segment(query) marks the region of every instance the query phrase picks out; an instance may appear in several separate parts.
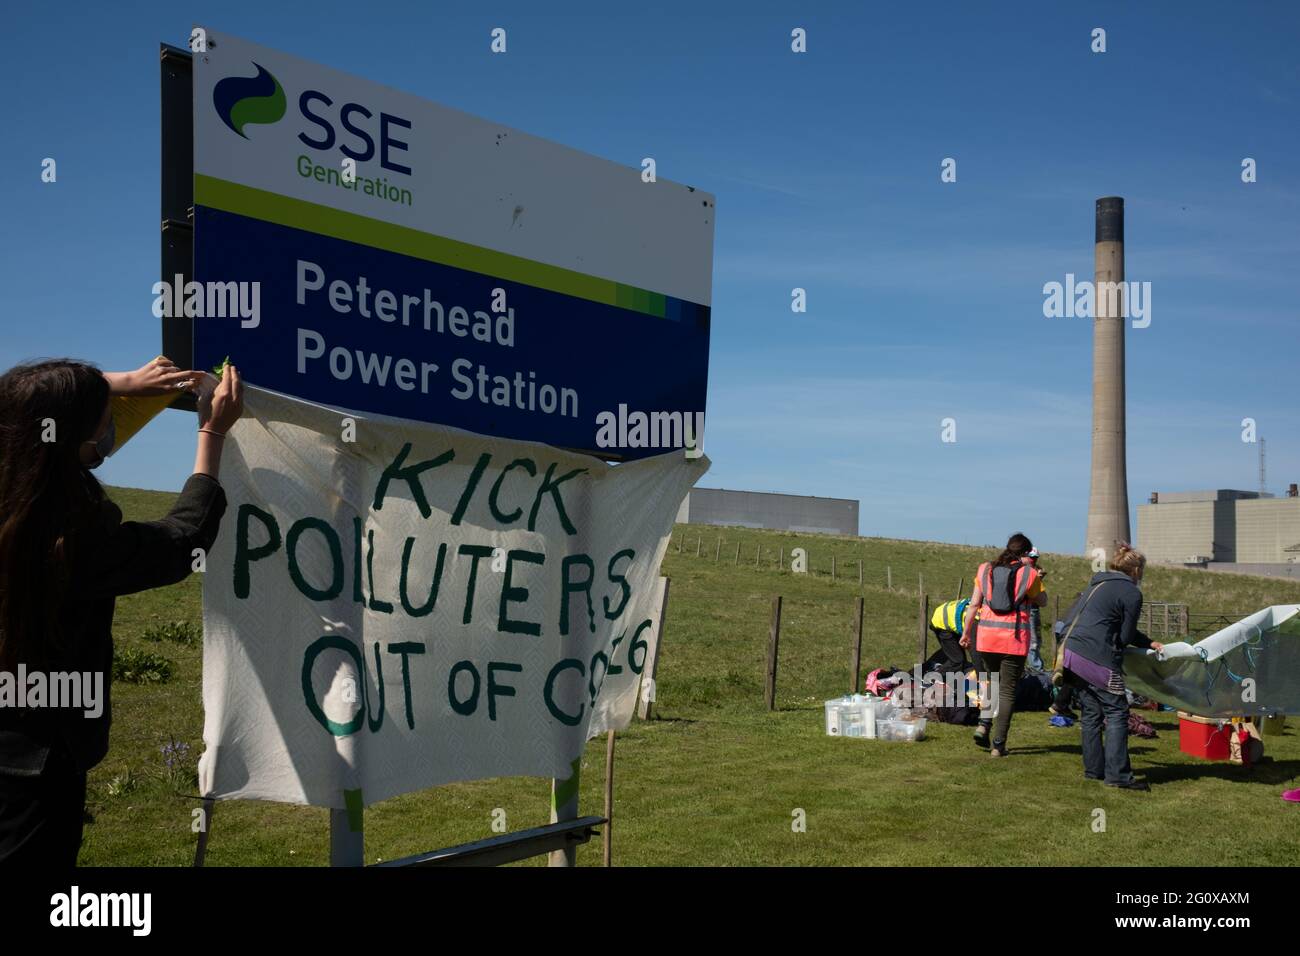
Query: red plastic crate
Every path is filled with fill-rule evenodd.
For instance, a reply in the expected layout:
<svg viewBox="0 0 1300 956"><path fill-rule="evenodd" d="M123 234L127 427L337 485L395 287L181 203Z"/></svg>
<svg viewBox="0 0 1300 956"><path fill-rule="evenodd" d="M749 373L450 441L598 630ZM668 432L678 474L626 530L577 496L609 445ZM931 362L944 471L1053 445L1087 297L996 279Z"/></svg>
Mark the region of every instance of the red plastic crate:
<svg viewBox="0 0 1300 956"><path fill-rule="evenodd" d="M1179 712L1179 747L1182 752L1201 759L1227 761L1230 755L1230 737L1234 726L1229 722L1224 722L1221 727L1219 720L1200 717Z"/></svg>

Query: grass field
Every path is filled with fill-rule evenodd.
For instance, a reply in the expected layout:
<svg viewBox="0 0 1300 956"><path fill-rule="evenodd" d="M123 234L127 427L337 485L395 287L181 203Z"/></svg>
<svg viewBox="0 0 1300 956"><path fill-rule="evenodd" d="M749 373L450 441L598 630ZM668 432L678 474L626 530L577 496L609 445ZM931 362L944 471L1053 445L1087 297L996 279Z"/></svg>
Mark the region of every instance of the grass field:
<svg viewBox="0 0 1300 956"><path fill-rule="evenodd" d="M849 690L849 641L855 597L865 596L863 671L883 663L909 667L915 656L918 577L924 576L927 591L946 600L992 550L942 544L681 526L662 568L673 582L659 668L657 720L633 723L617 740L614 858L615 865L1290 865L1300 849L1300 807L1284 804L1279 793L1300 775L1300 739L1294 717L1284 736L1266 737L1267 761L1251 771L1181 755L1173 714L1153 714L1159 740L1131 742L1134 767L1152 783L1152 793L1119 792L1082 779L1077 728L1051 729L1043 712L1015 716L1008 759L992 760L972 745L968 728L930 724L927 740L911 745L824 737L822 701ZM160 653L176 665L170 682L155 684L116 683L111 753L92 773L82 865L188 865L193 859L194 765L202 748L201 646L145 639L150 629L174 621L200 622L199 580L194 577L174 587L119 599L115 629L118 650ZM490 836L494 809L503 809L510 830L548 822L549 780L513 778L453 785L385 801L366 811L366 859L371 862ZM328 811L248 801L220 803L213 822L207 865L325 865L328 861ZM1143 582L1147 601L1187 602L1196 610L1248 613L1270 604L1300 602L1300 583L1152 567ZM778 710L764 709L762 687L771 598L784 597ZM1049 591L1066 602L1090 576L1084 559L1045 554ZM596 740L584 756L581 797L584 812L601 812L605 741ZM112 489L128 518L161 517L173 496L161 493ZM778 554L808 548L813 574L794 575L773 569ZM169 771L161 747L188 744L189 754ZM598 840L578 851L581 866L600 863ZM806 832L792 830L795 811L803 810Z"/></svg>

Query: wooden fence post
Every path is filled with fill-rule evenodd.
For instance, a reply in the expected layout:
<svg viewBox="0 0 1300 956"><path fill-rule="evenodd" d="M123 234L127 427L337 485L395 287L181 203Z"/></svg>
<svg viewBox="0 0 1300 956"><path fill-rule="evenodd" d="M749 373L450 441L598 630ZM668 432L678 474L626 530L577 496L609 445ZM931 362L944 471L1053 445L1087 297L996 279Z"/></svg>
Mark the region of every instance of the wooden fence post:
<svg viewBox="0 0 1300 956"><path fill-rule="evenodd" d="M761 542L756 550L755 569L759 569L760 565L761 553Z"/></svg>
<svg viewBox="0 0 1300 956"><path fill-rule="evenodd" d="M775 703L782 601L782 597L778 594L773 600L767 659L766 687L765 694L767 708L770 712L775 709Z"/></svg>
<svg viewBox="0 0 1300 956"><path fill-rule="evenodd" d="M738 541L736 545L735 556L733 561L733 565L738 567L738 563L740 552L741 546Z"/></svg>
<svg viewBox="0 0 1300 956"><path fill-rule="evenodd" d="M836 557L834 554L832 555L831 566L832 576L833 580L837 580L836 563Z"/></svg>
<svg viewBox="0 0 1300 956"><path fill-rule="evenodd" d="M964 577L960 577L958 588L956 594L956 599L961 600L964 595Z"/></svg>
<svg viewBox="0 0 1300 956"><path fill-rule="evenodd" d="M783 570L784 568L784 549L783 544L780 548L778 559L778 571Z"/></svg>
<svg viewBox="0 0 1300 956"><path fill-rule="evenodd" d="M1052 624L1049 629L1053 637L1052 654L1052 661L1054 669L1059 650L1058 638L1055 626L1056 622L1060 620L1060 595L1059 593L1054 596L1054 615Z"/></svg>
<svg viewBox="0 0 1300 956"><path fill-rule="evenodd" d="M854 633L854 640L851 658L851 664L852 684L850 692L855 694L860 692L861 674L860 676L861 664L862 632L864 612L864 598L860 595L856 600L856 609Z"/></svg>
<svg viewBox="0 0 1300 956"><path fill-rule="evenodd" d="M715 551L715 563L719 561L720 556L721 542L720 536L717 540Z"/></svg>
<svg viewBox="0 0 1300 956"><path fill-rule="evenodd" d="M856 563L858 563L858 583L861 588L863 581L863 570L862 561L860 560Z"/></svg>
<svg viewBox="0 0 1300 956"><path fill-rule="evenodd" d="M928 595L921 593L918 599L918 649L919 655L917 663L922 664L926 659L928 648L928 636L927 619L929 615L929 604Z"/></svg>
<svg viewBox="0 0 1300 956"><path fill-rule="evenodd" d="M892 569L887 565L887 590L892 590Z"/></svg>

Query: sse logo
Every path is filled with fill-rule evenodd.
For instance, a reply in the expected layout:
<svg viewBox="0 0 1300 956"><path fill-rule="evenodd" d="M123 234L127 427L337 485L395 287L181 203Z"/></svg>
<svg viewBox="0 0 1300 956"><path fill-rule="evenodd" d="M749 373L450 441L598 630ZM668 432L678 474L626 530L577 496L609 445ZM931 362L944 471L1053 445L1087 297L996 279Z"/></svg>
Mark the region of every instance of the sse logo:
<svg viewBox="0 0 1300 956"><path fill-rule="evenodd" d="M410 175L413 169L397 162L392 155L395 151L406 152L410 144L394 137L393 128L411 130L413 125L409 120L380 111L374 124L375 114L360 103L348 102L337 108L337 122L343 133L337 131L330 115L334 107L334 100L320 90L306 90L298 97L298 108L303 118L321 130L315 138L301 131L297 138L307 147L320 151L338 150L342 155L359 163L369 162L378 155L380 167L391 172ZM245 139L244 127L249 124L272 124L283 118L286 110L286 94L277 79L254 61L258 74L254 77L228 77L214 86L213 99L217 113L228 127Z"/></svg>
<svg viewBox="0 0 1300 956"><path fill-rule="evenodd" d="M286 111L286 99L283 89L277 79L264 68L254 62L258 72L255 77L228 77L218 82L213 89L213 102L217 113L227 127L245 139L244 127L248 124L272 124L282 119Z"/></svg>

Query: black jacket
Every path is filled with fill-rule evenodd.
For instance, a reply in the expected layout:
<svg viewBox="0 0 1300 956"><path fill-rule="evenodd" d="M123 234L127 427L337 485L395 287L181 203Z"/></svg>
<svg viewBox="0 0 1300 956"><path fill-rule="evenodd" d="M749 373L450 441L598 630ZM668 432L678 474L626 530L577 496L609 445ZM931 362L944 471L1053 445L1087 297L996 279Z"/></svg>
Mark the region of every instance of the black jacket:
<svg viewBox="0 0 1300 956"><path fill-rule="evenodd" d="M217 480L204 474L191 474L166 518L151 522L124 522L119 507L105 499L94 527L79 540L71 576L66 613L67 649L52 669L103 674L103 711L92 719L79 710L0 708L0 774L35 775L43 770L52 748L81 772L99 763L107 753L111 712L109 696L113 656L112 624L116 597L179 582L192 571L195 548L210 549L226 506L225 494Z"/></svg>
<svg viewBox="0 0 1300 956"><path fill-rule="evenodd" d="M1150 648L1151 640L1136 628L1143 602L1141 591L1129 576L1115 571L1097 572L1063 618L1063 637L1078 613L1079 618L1068 638L1066 649L1090 661L1122 674L1125 649L1129 647ZM1099 590L1087 601L1088 594L1099 585Z"/></svg>

